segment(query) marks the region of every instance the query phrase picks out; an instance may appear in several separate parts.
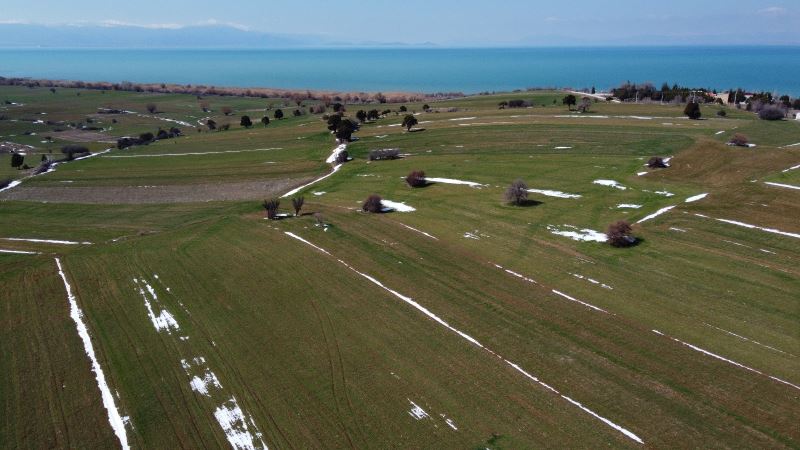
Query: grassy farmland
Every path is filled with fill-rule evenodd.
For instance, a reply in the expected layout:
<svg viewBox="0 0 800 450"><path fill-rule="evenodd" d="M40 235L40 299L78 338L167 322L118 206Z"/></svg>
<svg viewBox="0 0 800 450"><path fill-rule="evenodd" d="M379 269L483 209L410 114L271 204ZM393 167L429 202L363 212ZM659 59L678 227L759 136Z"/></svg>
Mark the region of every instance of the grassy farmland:
<svg viewBox="0 0 800 450"><path fill-rule="evenodd" d="M732 110L719 119L716 107L703 107L704 121L687 121L680 106L597 103L583 116L553 102L564 92L514 93L429 103L435 112L424 112L421 104L406 104L424 131L407 133L395 113L363 126L348 150L353 159L332 175L299 191L306 201L302 216L267 222L261 203L331 172L325 160L336 145L319 115L292 116L284 100L210 97L211 112L203 113L195 96L58 89L1 88L0 97L17 103L0 108L0 140L28 146L26 162L57 154L62 144L83 142L96 154L90 158L58 164L53 172L36 176L10 167L10 155L0 155L0 176L23 181L0 194L0 297L1 447L118 447L119 429L134 448L215 448L234 442L279 448L384 448L699 447L800 448L800 191L771 184L800 185L800 140L800 122L763 123L746 112ZM108 140L183 123L184 137L98 154L113 145L54 130L59 124L34 123L39 116L58 122L99 121ZM114 429L71 312L65 285L70 286L123 426ZM624 250L563 235L584 230L601 231L620 218L632 222L640 244ZM412 213L363 214L360 205L370 193L416 208ZM503 201L504 188L519 177L533 190L527 207L510 206ZM471 181L481 186L435 183L413 190L402 180L411 170L424 170L428 177ZM404 159L368 162L370 150L399 147ZM725 145L734 133L745 133L756 148L736 148ZM652 156L672 157L668 169L646 169L645 163ZM288 116L265 127L257 121L280 106ZM211 132L199 125L209 118L232 126L229 131ZM529 100L534 108L498 109L498 101ZM95 114L99 106L131 111L120 115ZM256 125L248 130L239 126L239 116L249 114ZM291 211L290 197L281 199L281 212ZM146 113L148 103L158 104L158 114ZM348 105L348 114L371 106ZM235 110L230 117L219 112L224 105Z"/></svg>

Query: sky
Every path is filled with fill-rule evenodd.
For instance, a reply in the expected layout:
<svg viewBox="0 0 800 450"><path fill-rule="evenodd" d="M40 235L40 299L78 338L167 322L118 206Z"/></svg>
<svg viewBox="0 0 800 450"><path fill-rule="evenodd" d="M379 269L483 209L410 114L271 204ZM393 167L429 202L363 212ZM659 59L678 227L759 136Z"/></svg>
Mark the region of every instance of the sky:
<svg viewBox="0 0 800 450"><path fill-rule="evenodd" d="M369 42L432 43L444 46L542 45L606 43L624 45L639 44L787 44L800 45L800 0L547 0L404 0L400 1L308 0L261 1L243 0L221 3L217 0L138 0L134 1L92 0L53 1L2 0L0 23L22 23L60 25L101 25L106 26L133 25L156 28L176 28L207 24L227 25L250 31L318 36L330 42L356 43Z"/></svg>

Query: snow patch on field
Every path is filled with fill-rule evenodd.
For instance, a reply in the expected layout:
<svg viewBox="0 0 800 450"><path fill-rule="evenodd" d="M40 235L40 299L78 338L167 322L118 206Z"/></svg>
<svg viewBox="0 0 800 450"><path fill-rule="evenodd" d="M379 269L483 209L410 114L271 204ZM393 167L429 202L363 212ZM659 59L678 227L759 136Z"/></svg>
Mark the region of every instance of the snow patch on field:
<svg viewBox="0 0 800 450"><path fill-rule="evenodd" d="M765 182L765 184L772 186L785 188L797 190L800 190L800 186L786 184L771 182Z"/></svg>
<svg viewBox="0 0 800 450"><path fill-rule="evenodd" d="M110 390L103 371L96 357L92 342L89 334L88 329L83 321L84 314L78 305L76 296L73 294L71 286L68 282L59 257L55 259L59 274L62 279L67 295L68 300L70 307L70 316L75 323L79 336L83 343L84 349L91 362L92 367L101 395L104 407L107 411L109 423L120 442L122 449L126 450L130 448L125 427L125 423L130 421L130 418L121 416L116 406L114 397Z"/></svg>
<svg viewBox="0 0 800 450"><path fill-rule="evenodd" d="M417 310L435 322L453 332L468 342L486 351L493 356L501 359L526 377L532 380L555 394L559 395L564 399L588 414L596 418L612 428L620 432L630 439L642 444L644 443L637 435L606 418L599 415L587 407L567 396L562 394L557 390L551 386L543 382L511 361L504 358L499 354L483 345L473 337L454 327L411 298L406 296L383 285L380 281L369 275L359 271L341 259L337 259L338 262L347 268L368 280L377 286L386 291ZM290 232L284 232L285 234L318 250L325 254L334 257L331 253Z"/></svg>
<svg viewBox="0 0 800 450"><path fill-rule="evenodd" d="M255 431L255 435L249 431L248 420L255 427L252 417L246 416L238 404L236 398L232 396L226 403L216 408L214 415L217 421L223 430L231 446L237 450L253 450L257 448L268 448L261 438L261 433Z"/></svg>
<svg viewBox="0 0 800 450"><path fill-rule="evenodd" d="M580 279L585 280L591 283L599 286L605 289L612 290L614 289L611 286L607 285L589 277L584 276L579 274L571 273L569 274L573 276Z"/></svg>
<svg viewBox="0 0 800 450"><path fill-rule="evenodd" d="M387 212L391 211L404 212L411 212L416 211L416 208L409 206L402 202L396 202L389 200L381 200L382 207L383 205L382 211Z"/></svg>
<svg viewBox="0 0 800 450"><path fill-rule="evenodd" d="M740 339L763 347L780 353L787 354L791 355L791 354L771 346L763 344L759 342L740 335L724 329L717 327L707 323L705 325L727 334L736 337Z"/></svg>
<svg viewBox="0 0 800 450"><path fill-rule="evenodd" d="M544 195L549 197L566 198L570 198L575 199L583 197L577 194L572 194L559 191L552 190L536 189L528 189L527 192L532 193Z"/></svg>
<svg viewBox="0 0 800 450"><path fill-rule="evenodd" d="M509 269L507 269L502 266L497 264L492 264L498 269L502 270L511 275L533 284L538 284L538 282L532 279L522 275Z"/></svg>
<svg viewBox="0 0 800 450"><path fill-rule="evenodd" d="M20 180L14 180L5 187L1 189L0 188L0 192L1 192L12 189L22 183L22 181Z"/></svg>
<svg viewBox="0 0 800 450"><path fill-rule="evenodd" d="M457 118L447 119L450 121L460 121L473 120L477 118L478 117L460 117L462 118Z"/></svg>
<svg viewBox="0 0 800 450"><path fill-rule="evenodd" d="M156 331L167 331L168 334L171 334L171 329L177 330L181 329L174 317L167 309L161 309L158 315L155 314L151 301L155 303L159 301L156 293L152 286L143 279L134 278L133 280L137 287L140 294L143 298L150 319ZM147 297L149 293L150 298Z"/></svg>
<svg viewBox="0 0 800 450"><path fill-rule="evenodd" d="M599 179L593 181L593 184L596 184L615 188L621 190L625 190L628 188L618 182L613 180Z"/></svg>
<svg viewBox="0 0 800 450"><path fill-rule="evenodd" d="M799 165L793 166L789 168L782 171L784 173L799 169L800 169L800 163ZM796 144L794 145L800 145L800 143Z"/></svg>
<svg viewBox="0 0 800 450"><path fill-rule="evenodd" d="M570 301L575 302L594 310L604 313L608 314L608 311L588 303L582 301L577 299L557 290L553 289L552 292L557 295Z"/></svg>
<svg viewBox="0 0 800 450"><path fill-rule="evenodd" d="M758 226L736 221L725 219L715 218L714 220L746 228L752 229L756 229L767 232L786 236L795 238L800 239L800 234L796 233L787 232L772 228L767 228ZM695 214L695 216L705 218L711 218L701 214Z"/></svg>
<svg viewBox="0 0 800 450"><path fill-rule="evenodd" d="M642 207L642 205L634 204L618 204L617 207L619 209L638 209Z"/></svg>
<svg viewBox="0 0 800 450"><path fill-rule="evenodd" d="M568 146L558 146L556 147L553 148L559 150L562 149L571 149L574 147Z"/></svg>
<svg viewBox="0 0 800 450"><path fill-rule="evenodd" d="M334 148L331 154L326 160L326 162L331 164L336 162L337 158L339 154L347 150L347 144L343 143Z"/></svg>
<svg viewBox="0 0 800 450"><path fill-rule="evenodd" d="M222 386L214 373L209 370L208 369L202 379L198 376L194 376L190 382L190 385L193 391L205 396L209 396L209 386L218 389L222 389Z"/></svg>
<svg viewBox="0 0 800 450"><path fill-rule="evenodd" d="M106 158L137 158L160 157L171 157L194 156L221 154L242 153L282 150L282 148L265 148L263 149L237 150L216 151L206 152L167 153L134 155L115 155L103 156Z"/></svg>
<svg viewBox="0 0 800 450"><path fill-rule="evenodd" d="M684 203L690 203L698 201L704 199L708 196L708 193L703 193L687 198Z"/></svg>
<svg viewBox="0 0 800 450"><path fill-rule="evenodd" d="M412 400L408 399L412 406L408 413L417 420L421 420L430 417L428 413L414 402Z"/></svg>
<svg viewBox="0 0 800 450"><path fill-rule="evenodd" d="M281 198L285 198L291 196L304 189L325 179L336 173L342 166L341 164L335 166L331 172L304 185L294 189L281 196Z"/></svg>
<svg viewBox="0 0 800 450"><path fill-rule="evenodd" d="M746 370L769 378L780 383L787 385L800 391L800 386L794 384L785 380L764 373L758 370L753 368L729 359L696 346L673 337L666 335L666 334L654 329L653 332L661 336L663 336L690 348L691 349L727 363L741 368Z"/></svg>
<svg viewBox="0 0 800 450"><path fill-rule="evenodd" d="M416 232L430 238L434 240L438 240L438 238L428 233L400 222L396 222L399 224L404 227L408 229Z"/></svg>
<svg viewBox="0 0 800 450"><path fill-rule="evenodd" d="M60 240L39 239L25 238L2 238L3 240L27 242L38 243L59 244L64 245L91 245L93 242L83 242Z"/></svg>
<svg viewBox="0 0 800 450"><path fill-rule="evenodd" d="M31 255L38 254L42 254L39 252L28 251L14 250L4 249L0 249L0 253L15 254L27 254Z"/></svg>
<svg viewBox="0 0 800 450"><path fill-rule="evenodd" d="M548 225L547 228L552 234L568 237L576 241L593 242L606 242L607 238L605 234L588 228L578 230L578 228L574 226L566 224L562 226L577 231L564 230L552 225Z"/></svg>
<svg viewBox="0 0 800 450"><path fill-rule="evenodd" d="M635 223L642 223L649 220L661 215L665 213L674 208L675 208L675 205L671 206L670 206L662 208L655 212L647 216L646 216Z"/></svg>
<svg viewBox="0 0 800 450"><path fill-rule="evenodd" d="M463 185L467 185L471 187L478 188L485 186L476 182L445 178L431 178L427 177L424 179L428 182L447 184Z"/></svg>

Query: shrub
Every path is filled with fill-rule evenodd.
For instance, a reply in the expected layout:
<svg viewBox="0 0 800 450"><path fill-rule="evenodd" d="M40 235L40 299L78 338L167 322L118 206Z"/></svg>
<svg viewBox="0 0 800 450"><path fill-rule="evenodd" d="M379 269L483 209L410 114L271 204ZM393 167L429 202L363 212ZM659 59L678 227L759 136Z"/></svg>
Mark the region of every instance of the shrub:
<svg viewBox="0 0 800 450"><path fill-rule="evenodd" d="M500 103L500 106L506 106L509 108L526 108L531 105L531 103L527 101L520 99L515 99L513 100L505 101Z"/></svg>
<svg viewBox="0 0 800 450"><path fill-rule="evenodd" d="M507 189L504 195L506 201L510 203L518 206L524 204L527 200L528 196L527 187L526 183L522 180L518 179L511 184Z"/></svg>
<svg viewBox="0 0 800 450"><path fill-rule="evenodd" d="M277 218L277 212L281 201L277 198L273 198L269 200L265 200L262 204L266 211L267 219L273 220Z"/></svg>
<svg viewBox="0 0 800 450"><path fill-rule="evenodd" d="M405 105L401 105L403 106L400 106L399 111L402 112L407 112L408 110L406 106Z"/></svg>
<svg viewBox="0 0 800 450"><path fill-rule="evenodd" d="M378 213L382 212L382 200L380 196L375 194L371 194L362 205L362 210L366 212L373 213Z"/></svg>
<svg viewBox="0 0 800 450"><path fill-rule="evenodd" d="M120 149L124 149L135 145L139 145L140 144L140 140L136 138L126 137L122 137L117 140L117 148Z"/></svg>
<svg viewBox="0 0 800 450"><path fill-rule="evenodd" d="M301 110L297 109L296 108L293 112L293 116L295 117L299 117L303 115L303 112Z"/></svg>
<svg viewBox="0 0 800 450"><path fill-rule="evenodd" d="M169 139L169 137L170 137L168 132L162 129L159 129L156 134L156 139L158 140Z"/></svg>
<svg viewBox="0 0 800 450"><path fill-rule="evenodd" d="M157 105L153 103L148 103L146 106L147 111L153 114L157 112Z"/></svg>
<svg viewBox="0 0 800 450"><path fill-rule="evenodd" d="M575 95L569 94L562 99L562 104L567 105L569 110L571 111L573 105L576 105L577 101L577 99Z"/></svg>
<svg viewBox="0 0 800 450"><path fill-rule="evenodd" d="M369 161L384 160L393 160L399 158L399 149L381 149L379 150L374 150L370 151L369 156Z"/></svg>
<svg viewBox="0 0 800 450"><path fill-rule="evenodd" d="M217 127L217 122L212 119L208 119L206 123L207 127L208 125L209 130L215 130Z"/></svg>
<svg viewBox="0 0 800 450"><path fill-rule="evenodd" d="M232 114L233 110L230 106L224 106L219 110L226 116Z"/></svg>
<svg viewBox="0 0 800 450"><path fill-rule="evenodd" d="M246 128L250 128L253 124L249 116L247 115L243 115L240 120L240 124L241 126Z"/></svg>
<svg viewBox="0 0 800 450"><path fill-rule="evenodd" d="M150 132L146 132L139 135L139 139L140 143L145 144L147 144L151 142L155 139L155 136Z"/></svg>
<svg viewBox="0 0 800 450"><path fill-rule="evenodd" d="M666 168L667 166L662 157L661 157L656 156L652 157L648 160L647 165L650 168Z"/></svg>
<svg viewBox="0 0 800 450"><path fill-rule="evenodd" d="M778 106L773 105L769 105L761 108L758 114L759 118L763 120L774 121L779 120L783 120L786 115L786 111L782 108Z"/></svg>
<svg viewBox="0 0 800 450"><path fill-rule="evenodd" d="M230 125L231 124L227 123L220 126L219 125L219 130L222 131L226 131L230 129Z"/></svg>
<svg viewBox="0 0 800 450"><path fill-rule="evenodd" d="M263 118L262 116L261 122L264 126L265 127L269 126L270 120L268 116L264 116Z"/></svg>
<svg viewBox="0 0 800 450"><path fill-rule="evenodd" d="M378 120L380 117L380 113L377 109L373 109L368 112L367 113L367 120Z"/></svg>
<svg viewBox="0 0 800 450"><path fill-rule="evenodd" d="M11 184L12 180L13 179L7 178L5 179L0 179L0 189L6 188L7 187Z"/></svg>
<svg viewBox="0 0 800 450"><path fill-rule="evenodd" d="M738 133L733 136L729 142L731 144L737 146L748 146L749 140L746 135L739 133Z"/></svg>
<svg viewBox="0 0 800 450"><path fill-rule="evenodd" d="M691 102L686 105L684 110L684 114L690 119L695 120L699 120L702 115L699 104L697 103Z"/></svg>
<svg viewBox="0 0 800 450"><path fill-rule="evenodd" d="M339 152L336 156L335 161L336 164L347 163L350 157L348 151L344 150Z"/></svg>
<svg viewBox="0 0 800 450"><path fill-rule="evenodd" d="M406 181L410 187L415 188L419 187L423 187L427 184L424 171L413 171L406 177Z"/></svg>
<svg viewBox="0 0 800 450"><path fill-rule="evenodd" d="M282 110L280 109L276 109L274 113L274 118L279 120L283 118L284 116L284 114Z"/></svg>
<svg viewBox="0 0 800 450"><path fill-rule="evenodd" d="M42 161L34 170L33 174L36 175L47 172L51 167L53 163L51 161L47 160L42 160Z"/></svg>
<svg viewBox="0 0 800 450"><path fill-rule="evenodd" d="M367 118L367 112L363 110L359 110L356 114L356 118L362 123L366 122Z"/></svg>
<svg viewBox="0 0 800 450"><path fill-rule="evenodd" d="M301 196L300 197L296 197L292 199L292 204L295 211L295 216L299 216L299 215L304 203L304 198L305 197Z"/></svg>
<svg viewBox="0 0 800 450"><path fill-rule="evenodd" d="M632 229L630 224L626 220L621 220L609 225L606 234L609 244L615 247L627 247L636 243L636 238L632 234Z"/></svg>
<svg viewBox="0 0 800 450"><path fill-rule="evenodd" d="M725 117L727 116L727 112L724 110L721 110L717 111L716 115L720 117Z"/></svg>

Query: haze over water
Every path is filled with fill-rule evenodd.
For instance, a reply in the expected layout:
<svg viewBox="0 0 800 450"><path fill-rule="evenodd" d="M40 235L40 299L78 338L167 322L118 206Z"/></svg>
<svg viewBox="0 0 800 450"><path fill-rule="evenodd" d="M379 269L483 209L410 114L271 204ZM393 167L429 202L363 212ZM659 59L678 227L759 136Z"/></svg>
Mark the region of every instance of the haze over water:
<svg viewBox="0 0 800 450"><path fill-rule="evenodd" d="M222 86L261 87L355 91L463 92L504 91L534 87L595 87L603 91L627 80L634 82L651 82L658 87L664 82L722 90L738 87L800 96L800 47L753 47L649 47L462 49L410 49L406 48L253 50L225 49L193 50L140 50L28 49L0 50L0 76L99 81L157 82Z"/></svg>

